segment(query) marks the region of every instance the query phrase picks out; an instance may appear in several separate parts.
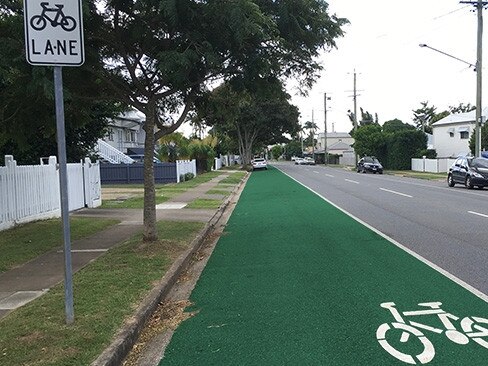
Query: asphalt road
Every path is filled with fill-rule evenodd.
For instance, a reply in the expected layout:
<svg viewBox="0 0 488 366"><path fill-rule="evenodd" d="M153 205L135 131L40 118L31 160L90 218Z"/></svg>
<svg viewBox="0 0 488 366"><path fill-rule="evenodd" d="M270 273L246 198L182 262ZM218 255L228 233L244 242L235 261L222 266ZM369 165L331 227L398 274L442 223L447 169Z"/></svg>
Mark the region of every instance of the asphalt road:
<svg viewBox="0 0 488 366"><path fill-rule="evenodd" d="M488 190L470 190L457 185L453 188L447 187L446 181L431 181L386 175L362 174L342 169L319 166L300 166L289 163L274 163L273 165L296 180L324 197L336 205L390 237L406 247L488 296ZM325 226L328 218L323 217Z"/></svg>

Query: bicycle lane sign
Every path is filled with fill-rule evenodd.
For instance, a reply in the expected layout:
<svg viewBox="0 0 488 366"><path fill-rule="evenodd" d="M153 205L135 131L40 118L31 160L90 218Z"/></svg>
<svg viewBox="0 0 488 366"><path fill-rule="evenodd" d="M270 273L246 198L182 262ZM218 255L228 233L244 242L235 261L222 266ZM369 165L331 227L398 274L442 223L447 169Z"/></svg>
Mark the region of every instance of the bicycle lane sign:
<svg viewBox="0 0 488 366"><path fill-rule="evenodd" d="M83 64L84 60L83 30L82 19L82 9L81 0L24 0L24 20L26 53L27 61L33 65L58 66L79 66Z"/></svg>

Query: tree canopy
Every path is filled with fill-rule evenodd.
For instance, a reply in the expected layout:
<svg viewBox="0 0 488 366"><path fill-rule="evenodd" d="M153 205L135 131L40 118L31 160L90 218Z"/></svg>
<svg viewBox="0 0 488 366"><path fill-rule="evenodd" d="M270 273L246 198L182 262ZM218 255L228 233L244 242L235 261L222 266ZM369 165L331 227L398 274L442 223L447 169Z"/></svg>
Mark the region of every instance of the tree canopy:
<svg viewBox="0 0 488 366"><path fill-rule="evenodd" d="M0 155L12 154L20 163L38 164L39 158L57 154L54 89L52 68L28 65L25 57L22 3L17 1L1 2L0 10ZM126 107L121 103L116 103L93 70L101 70L102 64L99 56L100 44L87 31L85 35L86 59L83 66L74 68L64 68L63 82L65 102L66 140L68 161L78 161L89 154L97 140L105 134L107 119L113 117ZM95 23L93 6L84 6L85 29L91 29Z"/></svg>
<svg viewBox="0 0 488 366"><path fill-rule="evenodd" d="M299 114L297 108L289 103L290 96L284 91L280 82L276 79L255 81L252 90L242 89L238 90L229 83L225 83L214 90L205 102L200 105L198 117L208 126L212 126L214 130L238 141L239 153L243 159L243 164L249 164L253 154L257 150L267 145L286 142L285 134L293 135L297 133L299 129L298 118Z"/></svg>
<svg viewBox="0 0 488 366"><path fill-rule="evenodd" d="M212 82L225 80L246 80L248 91L254 80L271 77L283 80L290 77L299 80L300 89L304 91L312 85L323 67L317 57L320 51L336 47L335 39L343 35L342 27L348 20L328 14L328 3L322 0L184 0L116 0L112 1L88 0L83 2L86 58L85 66L66 72L65 87L67 127L86 126L89 121L103 120L106 113L106 96L116 100L119 106L131 106L145 114L144 203L144 241L157 240L153 159L155 143L161 137L176 131L186 119L195 102ZM47 123L41 122L37 129L28 124L34 118L40 121L49 120L47 108L37 107L52 101L52 79L47 68L27 66L23 59L22 8L20 2L11 0L0 4L2 42L0 52L0 89L2 121L6 121L0 131L0 138L7 144L9 138L15 138L17 144L29 144L37 134L43 138L53 130ZM18 113L23 113L22 120L33 134L20 139L11 129L13 118L20 118ZM4 67L12 60L20 65L15 69ZM88 131L73 132L76 137ZM77 141L73 141L67 145L74 146ZM89 131L97 131L94 125Z"/></svg>

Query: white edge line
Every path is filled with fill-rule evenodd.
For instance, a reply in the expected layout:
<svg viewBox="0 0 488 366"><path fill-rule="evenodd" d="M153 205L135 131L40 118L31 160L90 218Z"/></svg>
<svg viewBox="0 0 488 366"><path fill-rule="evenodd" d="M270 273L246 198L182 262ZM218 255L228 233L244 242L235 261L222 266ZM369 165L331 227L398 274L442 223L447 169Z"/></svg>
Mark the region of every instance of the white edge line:
<svg viewBox="0 0 488 366"><path fill-rule="evenodd" d="M462 280L430 261L408 248L398 242L362 220L337 205L317 192L310 188L280 169L276 168L284 174L296 182L312 192L334 207L347 215L356 221L379 235L412 256L440 273L457 284L469 291L476 296L488 303L488 296Z"/></svg>
<svg viewBox="0 0 488 366"><path fill-rule="evenodd" d="M410 198L413 198L413 196L406 194L391 190L390 190L383 188L379 188L380 190L394 194Z"/></svg>
<svg viewBox="0 0 488 366"><path fill-rule="evenodd" d="M470 213L474 215L480 216L486 218L488 218L488 215L472 211L468 211L468 213Z"/></svg>

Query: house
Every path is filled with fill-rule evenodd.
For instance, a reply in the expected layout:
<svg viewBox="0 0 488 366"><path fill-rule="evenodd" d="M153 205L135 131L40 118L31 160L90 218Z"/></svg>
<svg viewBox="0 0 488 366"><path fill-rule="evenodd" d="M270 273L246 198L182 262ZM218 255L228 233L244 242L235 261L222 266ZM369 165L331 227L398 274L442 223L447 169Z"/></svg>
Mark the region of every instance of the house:
<svg viewBox="0 0 488 366"><path fill-rule="evenodd" d="M329 158L329 163L350 165L354 165L354 150L352 146L354 140L349 133L343 132L327 132L327 151ZM320 132L317 137L317 147L314 153L318 162L324 162L324 133ZM350 156L352 156L352 164L350 161Z"/></svg>
<svg viewBox="0 0 488 366"><path fill-rule="evenodd" d="M436 122L432 125L433 131L433 144L439 158L465 156L470 154L469 143L471 135L475 133L475 120L476 110L463 113L452 114ZM488 116L488 107L482 110L482 116Z"/></svg>
<svg viewBox="0 0 488 366"><path fill-rule="evenodd" d="M353 151L352 145L354 142L354 138L352 138L350 134L345 132L327 132L327 152L330 154L343 155L344 152L349 151ZM318 139L317 145L318 149L323 151L324 147L324 133L318 133Z"/></svg>
<svg viewBox="0 0 488 366"><path fill-rule="evenodd" d="M135 110L131 110L121 114L108 122L108 130L103 139L99 139L95 151L102 161L108 162L114 164L118 164L122 163L129 164L142 160L140 151L144 151L145 132L143 128L145 117L141 112Z"/></svg>
<svg viewBox="0 0 488 366"><path fill-rule="evenodd" d="M102 139L107 143L121 152L125 154L130 153L127 149L136 148L144 148L145 132L143 129L143 125L145 121L145 116L141 112L134 110L130 110L130 111L123 113L109 122L108 134Z"/></svg>

